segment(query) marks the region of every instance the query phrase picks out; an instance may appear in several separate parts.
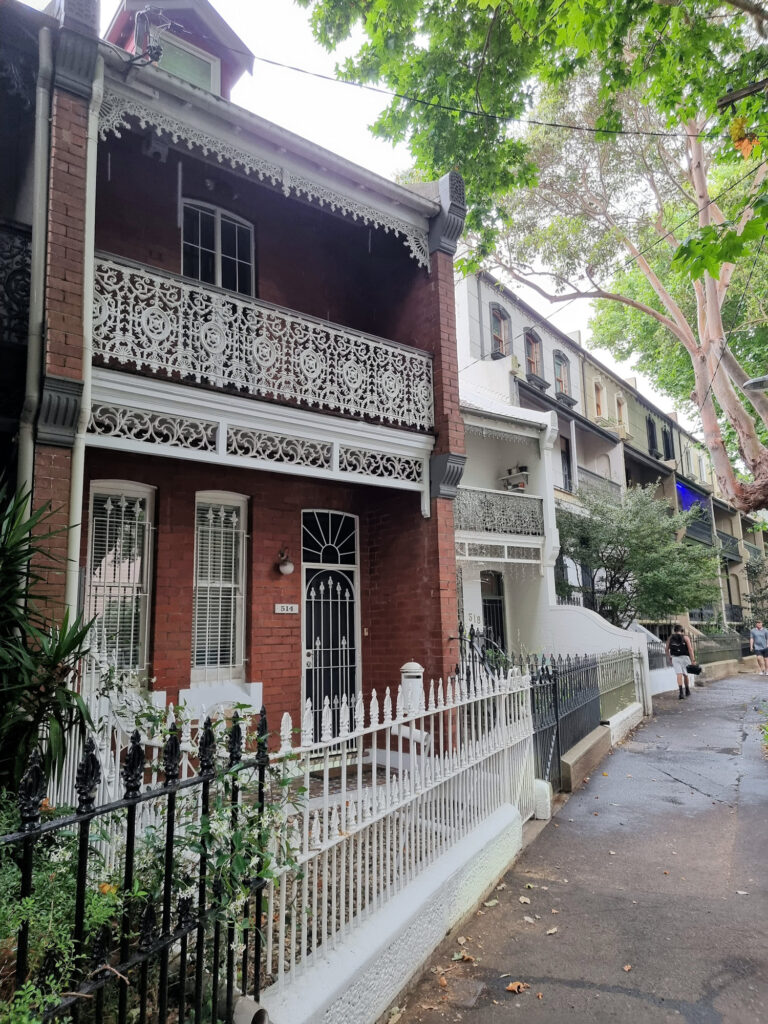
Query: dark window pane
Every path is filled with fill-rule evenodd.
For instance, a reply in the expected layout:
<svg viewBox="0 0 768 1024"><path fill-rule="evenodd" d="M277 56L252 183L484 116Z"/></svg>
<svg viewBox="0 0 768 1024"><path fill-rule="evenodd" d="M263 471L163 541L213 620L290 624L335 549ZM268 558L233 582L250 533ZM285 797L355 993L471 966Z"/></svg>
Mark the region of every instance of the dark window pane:
<svg viewBox="0 0 768 1024"><path fill-rule="evenodd" d="M199 279L199 251L195 246L188 244L184 244L183 249L183 266L182 271L184 275L192 278Z"/></svg>
<svg viewBox="0 0 768 1024"><path fill-rule="evenodd" d="M200 270L199 279L207 283L215 284L216 280L215 261L215 253L202 250L200 254Z"/></svg>
<svg viewBox="0 0 768 1024"><path fill-rule="evenodd" d="M251 268L249 263L244 263L240 262L238 265L238 283L237 290L241 293L247 295L252 295L251 272Z"/></svg>
<svg viewBox="0 0 768 1024"><path fill-rule="evenodd" d="M237 266L236 261L225 256L222 256L221 265L221 286L226 289L231 290L237 290Z"/></svg>
<svg viewBox="0 0 768 1024"><path fill-rule="evenodd" d="M221 222L221 254L235 258L237 254L236 237L236 225L232 222L222 217Z"/></svg>
<svg viewBox="0 0 768 1024"><path fill-rule="evenodd" d="M197 244L199 239L199 216L198 211L189 206L185 206L183 213L183 241Z"/></svg>
<svg viewBox="0 0 768 1024"><path fill-rule="evenodd" d="M200 212L200 245L206 249L215 250L215 218L212 214L205 212Z"/></svg>
<svg viewBox="0 0 768 1024"><path fill-rule="evenodd" d="M251 234L250 230L242 226L238 226L237 231L237 253L238 259L251 263Z"/></svg>

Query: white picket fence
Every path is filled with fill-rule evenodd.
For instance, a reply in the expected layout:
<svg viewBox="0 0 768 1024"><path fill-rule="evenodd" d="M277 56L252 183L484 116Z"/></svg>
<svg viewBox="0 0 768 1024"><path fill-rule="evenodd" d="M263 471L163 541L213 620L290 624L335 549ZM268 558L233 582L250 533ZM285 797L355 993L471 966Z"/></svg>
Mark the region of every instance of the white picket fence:
<svg viewBox="0 0 768 1024"><path fill-rule="evenodd" d="M503 804L516 804L524 821L534 814L533 736L529 677L513 673L503 676L481 673L469 689L463 679L430 685L426 695L423 686L400 685L394 709L388 688L381 703L374 692L365 715L361 696L352 709L342 700L338 737L331 736L331 708L323 708L324 735L319 743L312 741L313 709L307 701L299 746L292 746L293 723L287 714L281 723L281 748L275 759L288 771L302 777L306 798L286 823L287 841L297 850L297 869L280 869L268 885L264 928L266 983L289 984L315 956L329 951Z"/></svg>

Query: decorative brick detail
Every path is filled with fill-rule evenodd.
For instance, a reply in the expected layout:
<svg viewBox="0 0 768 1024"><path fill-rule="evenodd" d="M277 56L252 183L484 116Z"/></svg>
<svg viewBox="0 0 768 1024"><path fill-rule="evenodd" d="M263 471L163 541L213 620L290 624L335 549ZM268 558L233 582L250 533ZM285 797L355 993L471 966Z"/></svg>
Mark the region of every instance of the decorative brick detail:
<svg viewBox="0 0 768 1024"><path fill-rule="evenodd" d="M42 579L34 586L38 605L52 621L60 621L65 607L64 601L68 531L68 518L71 471L71 453L69 449L38 444L35 450L34 473L35 487L33 504L35 509L50 504L51 514L39 528L39 532L46 535L45 546L48 556L36 562L34 568Z"/></svg>

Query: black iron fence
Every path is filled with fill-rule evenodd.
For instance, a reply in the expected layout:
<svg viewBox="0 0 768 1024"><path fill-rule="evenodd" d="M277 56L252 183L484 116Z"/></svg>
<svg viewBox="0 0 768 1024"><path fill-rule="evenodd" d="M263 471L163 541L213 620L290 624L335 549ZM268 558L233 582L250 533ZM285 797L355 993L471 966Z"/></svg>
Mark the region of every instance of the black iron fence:
<svg viewBox="0 0 768 1024"><path fill-rule="evenodd" d="M46 806L47 783L40 751L33 752L19 787L15 820L9 833L0 836L0 881L12 931L0 948L0 997L12 1007L21 998L33 1000L35 1012L25 1020L68 1018L77 1024L114 1022L118 1024L232 1022L237 993L260 995L263 874L268 843L265 819L265 787L269 785L266 714L262 708L254 753L245 754L243 729L236 712L225 736L218 738L209 718L199 733L196 776L179 779L181 744L176 724L169 726L162 753L161 784L145 785L149 770L139 732L135 730L121 770L124 799L95 807L101 769L92 738L87 741L74 786L72 811L63 812ZM109 833L109 859L100 852L100 835Z"/></svg>

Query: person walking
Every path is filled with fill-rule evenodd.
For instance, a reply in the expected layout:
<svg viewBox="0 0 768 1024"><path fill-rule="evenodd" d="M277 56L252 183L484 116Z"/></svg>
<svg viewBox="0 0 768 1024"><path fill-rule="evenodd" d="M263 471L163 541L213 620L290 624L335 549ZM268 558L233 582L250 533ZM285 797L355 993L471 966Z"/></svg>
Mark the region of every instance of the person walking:
<svg viewBox="0 0 768 1024"><path fill-rule="evenodd" d="M676 674L679 690L679 699L681 700L690 695L690 691L687 670L688 664L694 661L693 651L690 639L684 634L683 627L677 623L666 643L666 650Z"/></svg>
<svg viewBox="0 0 768 1024"><path fill-rule="evenodd" d="M757 620L754 627L750 629L750 651L755 654L760 676L768 674L766 670L766 658L768 650L768 629L763 628L763 624L762 620Z"/></svg>

